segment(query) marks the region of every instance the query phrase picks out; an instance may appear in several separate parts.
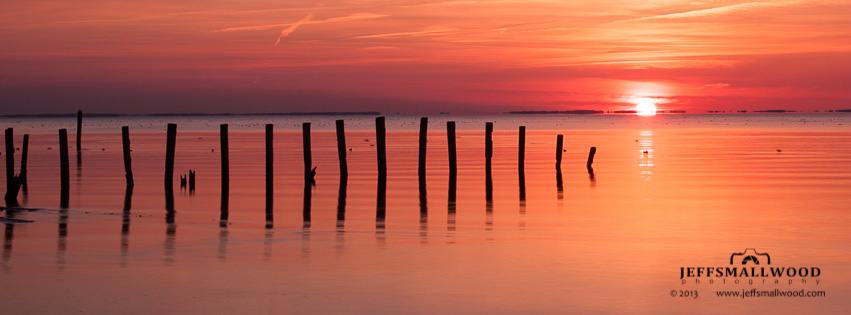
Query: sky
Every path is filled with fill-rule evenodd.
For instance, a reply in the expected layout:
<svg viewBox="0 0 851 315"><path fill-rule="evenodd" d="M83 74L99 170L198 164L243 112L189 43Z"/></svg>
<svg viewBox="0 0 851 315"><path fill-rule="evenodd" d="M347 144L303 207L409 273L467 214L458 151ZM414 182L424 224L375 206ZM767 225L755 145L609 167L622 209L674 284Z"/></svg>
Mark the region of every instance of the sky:
<svg viewBox="0 0 851 315"><path fill-rule="evenodd" d="M244 113L342 111L379 111L385 114L431 114L442 112L457 114L497 113L515 110L627 110L642 102L654 103L659 110L684 110L690 112L784 109L806 111L851 108L851 1L812 0L742 1L573 1L466 1L388 0L326 1L212 0L164 1L35 0L0 2L0 114L32 114L86 112L139 114L154 113Z"/></svg>

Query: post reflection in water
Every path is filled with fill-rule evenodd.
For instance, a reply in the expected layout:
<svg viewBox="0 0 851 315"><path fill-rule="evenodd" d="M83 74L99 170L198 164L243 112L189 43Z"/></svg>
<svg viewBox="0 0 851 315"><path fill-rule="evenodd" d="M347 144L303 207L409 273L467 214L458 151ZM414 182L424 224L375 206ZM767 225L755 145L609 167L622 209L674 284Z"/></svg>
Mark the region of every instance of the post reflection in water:
<svg viewBox="0 0 851 315"><path fill-rule="evenodd" d="M311 182L305 181L304 185L303 200L303 214L302 237L302 253L303 257L307 257L310 252L310 238L311 216L312 189L313 183Z"/></svg>
<svg viewBox="0 0 851 315"><path fill-rule="evenodd" d="M420 177L419 182L419 201L420 217L419 224L420 230L419 235L421 239L421 243L427 243L428 217L427 197L426 188L426 182L424 177Z"/></svg>
<svg viewBox="0 0 851 315"><path fill-rule="evenodd" d="M12 248L12 244L14 232L14 211L9 211L7 208L6 213L6 217L4 233L4 240L2 257L3 271L6 272L11 271L11 267L8 266L8 263L11 258Z"/></svg>
<svg viewBox="0 0 851 315"><path fill-rule="evenodd" d="M447 229L450 237L454 237L454 233L456 229L456 204L457 182L457 175L453 172L451 172L449 178L448 190L447 213Z"/></svg>
<svg viewBox="0 0 851 315"><path fill-rule="evenodd" d="M385 232L386 201L386 184L387 180L386 176L379 175L377 183L376 214L376 239L379 243L383 243L385 240L384 236Z"/></svg>
<svg viewBox="0 0 851 315"><path fill-rule="evenodd" d="M164 244L164 254L165 256L164 261L168 264L172 264L174 261L175 247L176 229L175 216L174 201L173 186L167 184L166 191L166 238Z"/></svg>
<svg viewBox="0 0 851 315"><path fill-rule="evenodd" d="M559 209L563 207L563 199L564 195L563 190L563 180L561 167L560 166L556 168L556 177L557 197Z"/></svg>
<svg viewBox="0 0 851 315"><path fill-rule="evenodd" d="M337 210L336 223L336 239L337 243L336 248L342 251L343 247L345 228L346 201L347 193L347 176L341 174L339 185L338 196Z"/></svg>
<svg viewBox="0 0 851 315"><path fill-rule="evenodd" d="M519 208L520 218L519 225L521 228L525 228L526 222L525 223L526 205L526 194L525 175L525 171L522 165L519 171L518 177L519 191Z"/></svg>
<svg viewBox="0 0 851 315"><path fill-rule="evenodd" d="M60 216L59 217L58 232L57 253L56 257L57 259L57 269L60 271L64 270L66 262L65 255L67 246L66 242L68 231L67 227L68 219L68 210L64 208L59 211Z"/></svg>
<svg viewBox="0 0 851 315"><path fill-rule="evenodd" d="M127 184L125 191L124 203L122 215L121 240L120 241L121 267L127 267L127 259L129 248L130 217L131 203L132 201L133 185Z"/></svg>
<svg viewBox="0 0 851 315"><path fill-rule="evenodd" d="M638 145L639 143L639 161L638 165L640 169L640 176L643 181L652 181L652 172L654 152L653 145L653 130L641 130L639 133Z"/></svg>

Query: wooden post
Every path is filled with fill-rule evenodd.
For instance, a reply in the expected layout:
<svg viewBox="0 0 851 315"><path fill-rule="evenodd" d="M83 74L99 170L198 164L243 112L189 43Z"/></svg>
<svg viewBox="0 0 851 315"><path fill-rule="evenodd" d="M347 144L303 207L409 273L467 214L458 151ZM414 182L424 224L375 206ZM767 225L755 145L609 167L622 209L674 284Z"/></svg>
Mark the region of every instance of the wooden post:
<svg viewBox="0 0 851 315"><path fill-rule="evenodd" d="M420 182L424 182L426 175L426 161L427 143L427 139L428 117L421 117L420 123L419 136L419 147L418 170L418 177Z"/></svg>
<svg viewBox="0 0 851 315"><path fill-rule="evenodd" d="M68 148L67 131L66 129L59 129L60 162L61 194L60 208L67 208L69 203L70 172Z"/></svg>
<svg viewBox="0 0 851 315"><path fill-rule="evenodd" d="M274 170L273 163L274 159L273 136L273 124L265 124L265 131L266 163L266 182L265 180L266 188L266 216L267 226L270 225L273 220L273 209L274 187Z"/></svg>
<svg viewBox="0 0 851 315"><path fill-rule="evenodd" d="M83 114L81 110L78 110L77 115L77 125L76 144L76 148L78 151L81 150L81 144L82 124Z"/></svg>
<svg viewBox="0 0 851 315"><path fill-rule="evenodd" d="M555 166L557 170L561 169L562 156L563 150L563 138L564 138L562 134L558 134L557 136L556 151L556 164Z"/></svg>
<svg viewBox="0 0 851 315"><path fill-rule="evenodd" d="M21 160L21 167L19 175L21 179L21 186L26 193L27 188L27 168L28 152L29 134L24 134L23 140Z"/></svg>
<svg viewBox="0 0 851 315"><path fill-rule="evenodd" d="M348 174L346 152L347 148L346 143L344 125L344 120L340 119L341 120L336 120L336 132L338 155L340 171L340 179L347 178Z"/></svg>
<svg viewBox="0 0 851 315"><path fill-rule="evenodd" d="M493 200L493 191L492 168L493 142L492 140L493 126L493 122L486 122L485 145L485 154L486 162L485 160L486 182L486 200L490 206Z"/></svg>
<svg viewBox="0 0 851 315"><path fill-rule="evenodd" d="M189 172L188 176L189 186L189 191L190 195L193 195L194 194L195 186L195 171L190 169Z"/></svg>
<svg viewBox="0 0 851 315"><path fill-rule="evenodd" d="M519 126L518 150L518 169L524 169L525 163L525 126Z"/></svg>
<svg viewBox="0 0 851 315"><path fill-rule="evenodd" d="M6 128L5 131L6 171L6 189L7 187L5 198L7 202L9 201L12 193L15 181L14 153L15 153L13 132L13 128Z"/></svg>
<svg viewBox="0 0 851 315"><path fill-rule="evenodd" d="M220 143L221 165L221 192L220 215L220 227L226 228L229 215L229 156L228 133L228 124L220 124Z"/></svg>
<svg viewBox="0 0 851 315"><path fill-rule="evenodd" d="M311 141L310 134L310 129L311 123L305 122L302 127L303 131L303 146L304 168L304 179L306 183L312 183L314 179L314 172L312 169Z"/></svg>
<svg viewBox="0 0 851 315"><path fill-rule="evenodd" d="M386 131L385 126L385 117L381 116L376 118L375 122L376 126L376 142L378 166L378 174L379 178L386 178L387 167L386 160L386 152L385 135Z"/></svg>
<svg viewBox="0 0 851 315"><path fill-rule="evenodd" d="M591 147L589 153L586 165L587 168L591 168L594 160L594 157L596 153L596 147Z"/></svg>
<svg viewBox="0 0 851 315"><path fill-rule="evenodd" d="M134 186L134 180L133 176L131 158L131 154L129 132L129 126L122 126L122 136L123 154L126 184L129 188Z"/></svg>
<svg viewBox="0 0 851 315"><path fill-rule="evenodd" d="M450 178L452 178L457 175L457 157L456 148L455 121L447 121L447 134L449 166Z"/></svg>
<svg viewBox="0 0 851 315"><path fill-rule="evenodd" d="M167 191L173 191L173 181L174 167L175 153L176 139L177 125L170 123L167 126L167 138L166 159L164 179L164 184Z"/></svg>
<svg viewBox="0 0 851 315"><path fill-rule="evenodd" d="M221 165L221 186L222 194L229 192L229 156L228 133L228 124L220 124L220 143Z"/></svg>

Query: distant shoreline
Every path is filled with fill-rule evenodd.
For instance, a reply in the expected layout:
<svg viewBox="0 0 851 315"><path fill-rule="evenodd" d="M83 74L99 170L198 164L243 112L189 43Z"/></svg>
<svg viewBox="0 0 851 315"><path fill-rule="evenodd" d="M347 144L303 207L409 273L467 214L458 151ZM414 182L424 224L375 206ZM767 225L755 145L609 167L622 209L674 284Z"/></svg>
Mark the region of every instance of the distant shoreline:
<svg viewBox="0 0 851 315"><path fill-rule="evenodd" d="M381 112L286 112L284 113L164 113L142 114L128 114L106 113L85 113L85 117L169 117L192 116L326 116L330 115L339 116L366 115L381 115ZM49 118L76 117L77 113L61 114L22 114L0 115L0 117L13 118L25 118L29 117L42 118Z"/></svg>

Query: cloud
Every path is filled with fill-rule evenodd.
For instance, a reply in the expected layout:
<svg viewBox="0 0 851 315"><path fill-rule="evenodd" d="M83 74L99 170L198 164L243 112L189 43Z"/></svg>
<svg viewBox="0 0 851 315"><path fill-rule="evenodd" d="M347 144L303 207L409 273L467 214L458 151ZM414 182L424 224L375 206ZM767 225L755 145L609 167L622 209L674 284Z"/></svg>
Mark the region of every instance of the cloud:
<svg viewBox="0 0 851 315"><path fill-rule="evenodd" d="M281 34L278 38L274 45L277 46L280 42L282 38L286 37L294 31L301 25L307 22L313 17L313 13L309 13L306 17L293 24L288 27L283 29L281 32Z"/></svg>
<svg viewBox="0 0 851 315"><path fill-rule="evenodd" d="M792 5L802 1L783 1L781 2L750 2L731 5L705 9L676 13L660 15L639 18L635 20L669 19L691 18L725 14L749 10L764 7L782 7Z"/></svg>
<svg viewBox="0 0 851 315"><path fill-rule="evenodd" d="M728 83L712 83L710 84L706 84L701 87L701 89L717 89L724 88L730 86L730 84Z"/></svg>
<svg viewBox="0 0 851 315"><path fill-rule="evenodd" d="M422 31L408 32L386 33L384 34L366 35L354 37L356 39L378 38L393 37L416 36L420 36L437 35L455 31L458 29L452 28L447 28L443 29L429 30Z"/></svg>
<svg viewBox="0 0 851 315"><path fill-rule="evenodd" d="M339 22L359 20L380 18L387 17L387 15L370 13L357 13L344 16L331 18L323 20L315 20L301 21L294 23L271 24L265 25L244 26L234 27L212 30L213 33L219 32L248 31L265 30L280 27L290 27L300 22L299 27L300 25L319 24L333 22Z"/></svg>

